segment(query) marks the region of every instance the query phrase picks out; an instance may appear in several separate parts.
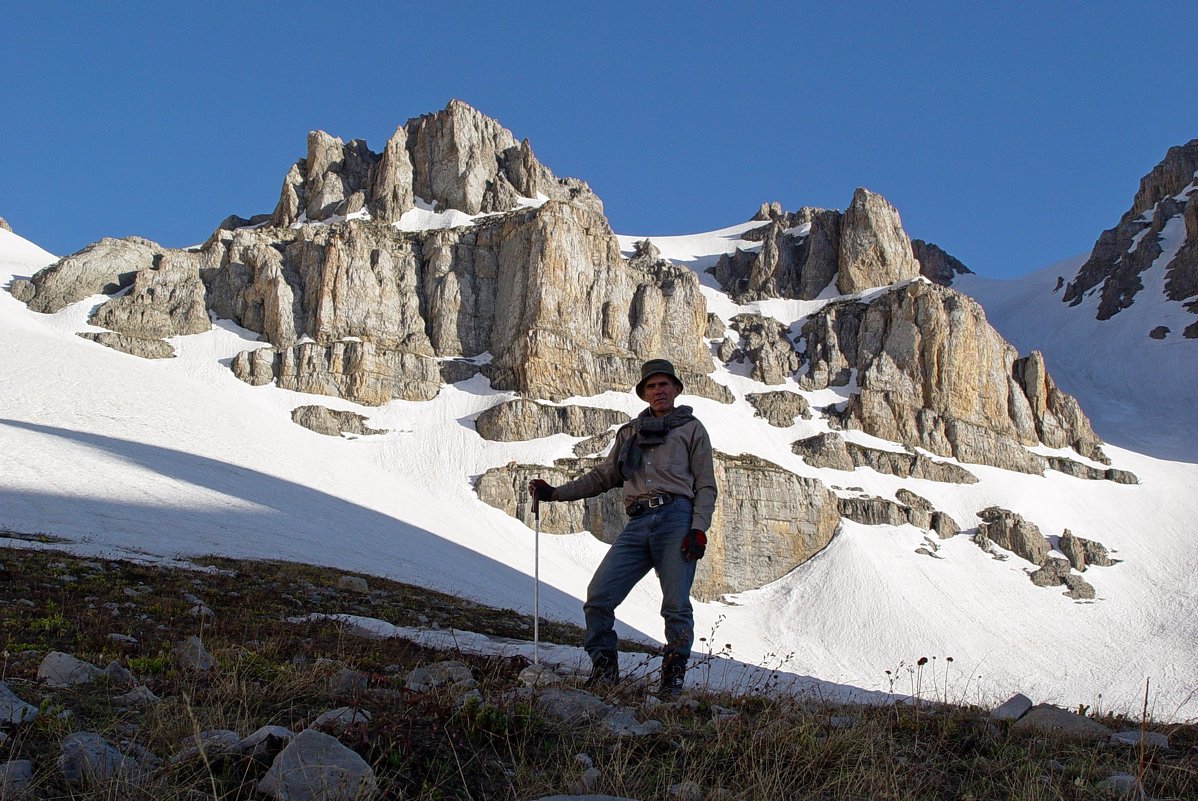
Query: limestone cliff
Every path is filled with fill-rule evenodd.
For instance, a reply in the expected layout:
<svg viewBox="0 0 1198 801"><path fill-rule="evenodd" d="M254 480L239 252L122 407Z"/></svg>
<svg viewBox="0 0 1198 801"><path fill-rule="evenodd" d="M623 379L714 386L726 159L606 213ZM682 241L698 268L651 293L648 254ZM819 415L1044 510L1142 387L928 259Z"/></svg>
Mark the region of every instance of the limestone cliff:
<svg viewBox="0 0 1198 801"><path fill-rule="evenodd" d="M855 377L858 387L840 416L845 427L961 460L1039 474L1046 467L1044 460L1023 447L1042 443L1055 447L1070 446L1086 457L1103 460L1099 441L1074 400L1051 384L1038 353L1017 364L1017 353L987 322L980 305L958 292L917 280L891 289L870 302L844 301L831 303L809 318L802 327L807 369L799 381L804 390L846 385Z"/></svg>
<svg viewBox="0 0 1198 801"><path fill-rule="evenodd" d="M535 158L528 140L517 141L509 130L461 101L452 99L444 110L412 119L398 128L380 153L373 153L362 139L346 143L322 131L309 132L306 155L294 164L284 180L271 222L282 227L301 221L323 221L367 211L376 221L394 222L416 206L417 198L440 210L455 209L470 215L518 209L521 199L540 197L583 205L600 214L603 205L584 182L572 178L559 179Z"/></svg>

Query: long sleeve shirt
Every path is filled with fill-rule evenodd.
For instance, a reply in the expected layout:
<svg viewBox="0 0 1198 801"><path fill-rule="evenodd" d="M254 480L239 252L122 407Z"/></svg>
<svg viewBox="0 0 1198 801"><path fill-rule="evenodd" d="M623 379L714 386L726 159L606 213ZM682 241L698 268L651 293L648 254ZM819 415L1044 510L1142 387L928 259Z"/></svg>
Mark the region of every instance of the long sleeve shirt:
<svg viewBox="0 0 1198 801"><path fill-rule="evenodd" d="M711 442L707 431L698 420L693 418L681 426L669 430L662 444L644 449L642 462L628 479L622 478L618 461L625 442L636 435L636 421L631 421L619 429L610 451L603 461L588 473L557 488L555 498L561 502L594 496L622 484L625 504L664 493L689 498L693 504L691 528L705 531L709 529L717 495Z"/></svg>

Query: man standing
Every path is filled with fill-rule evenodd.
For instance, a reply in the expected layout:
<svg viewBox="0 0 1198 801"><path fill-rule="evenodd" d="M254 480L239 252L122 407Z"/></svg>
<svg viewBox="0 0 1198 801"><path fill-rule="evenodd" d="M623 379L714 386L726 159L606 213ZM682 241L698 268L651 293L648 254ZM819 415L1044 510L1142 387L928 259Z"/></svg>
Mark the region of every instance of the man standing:
<svg viewBox="0 0 1198 801"><path fill-rule="evenodd" d="M653 359L642 365L642 378L635 388L637 395L650 405L637 417L619 429L606 460L585 475L556 488L538 478L529 483L530 494L542 501L568 501L591 497L621 485L629 521L600 564L589 585L584 610L586 626L585 647L593 663L589 685L612 685L619 680L615 610L641 578L654 568L663 592L661 613L666 623L661 692L672 697L680 694L695 634L690 596L697 560L703 557L717 494L710 437L689 406L674 406L683 386L669 360Z"/></svg>

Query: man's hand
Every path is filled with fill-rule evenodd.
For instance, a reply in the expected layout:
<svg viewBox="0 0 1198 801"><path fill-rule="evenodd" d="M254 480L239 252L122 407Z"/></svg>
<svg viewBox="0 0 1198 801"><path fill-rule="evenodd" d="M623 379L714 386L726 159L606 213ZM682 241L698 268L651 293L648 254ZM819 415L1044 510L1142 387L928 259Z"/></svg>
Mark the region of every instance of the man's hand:
<svg viewBox="0 0 1198 801"><path fill-rule="evenodd" d="M531 497L537 501L551 501L555 500L556 494L556 488L550 485L542 479L532 479L529 484L529 493Z"/></svg>
<svg viewBox="0 0 1198 801"><path fill-rule="evenodd" d="M707 543L707 538L704 532L698 529L692 529L684 538L682 542L681 550L684 556L687 561L695 561L700 559L704 556Z"/></svg>

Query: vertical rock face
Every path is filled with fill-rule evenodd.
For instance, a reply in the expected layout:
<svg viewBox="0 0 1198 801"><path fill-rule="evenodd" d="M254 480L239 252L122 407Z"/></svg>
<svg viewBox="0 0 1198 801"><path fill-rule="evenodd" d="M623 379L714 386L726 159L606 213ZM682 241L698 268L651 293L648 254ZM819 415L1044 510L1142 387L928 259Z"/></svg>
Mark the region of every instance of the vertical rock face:
<svg viewBox="0 0 1198 801"><path fill-rule="evenodd" d="M576 179L559 179L537 161L527 140L519 142L499 122L454 99L441 111L413 119L397 129L379 155L370 150L362 139L346 143L319 130L309 133L307 155L293 166L285 179L272 220L275 226L288 226L301 220L321 221L366 210L376 221L395 222L420 198L440 209L454 209L470 214L508 211L519 207L521 198L545 198L581 204L601 214L602 204L585 183Z"/></svg>
<svg viewBox="0 0 1198 801"><path fill-rule="evenodd" d="M898 211L880 195L858 187L842 221L837 286L840 293L849 294L913 278L920 274L919 264L913 254L910 240L902 228Z"/></svg>
<svg viewBox="0 0 1198 801"><path fill-rule="evenodd" d="M261 332L283 355L268 361L279 371L294 365L297 383L309 368L323 377L312 381L326 395L353 386L369 393L344 396L366 403L386 402L386 387L417 393L397 397L427 397L427 365L413 357L493 355L485 371L495 387L553 400L611 390L625 391L639 380L639 364L659 355L673 360L690 392L720 396L707 380L711 360L703 341L708 316L695 274L652 256L625 262L604 217L585 206L550 201L539 208L512 213L475 226L408 234L371 221L352 221L330 226L306 226L296 230L220 231L207 246L222 251L221 268L205 272L211 309L247 328ZM369 365L371 370L420 365L415 377L387 376L349 381L339 365ZM268 360L261 354L234 362L240 376L261 381ZM290 351L305 335L326 350L319 358L313 349ZM360 340L363 347L339 345L345 340Z"/></svg>
<svg viewBox="0 0 1198 801"><path fill-rule="evenodd" d="M1166 294L1171 299L1180 301L1198 297L1198 199L1198 138L1184 145L1170 148L1163 161L1142 179L1132 205L1116 226L1103 232L1095 244L1090 257L1067 285L1062 300L1076 306L1093 288L1102 287L1096 318L1104 321L1131 305L1144 286L1140 274L1153 265L1164 251L1162 244L1176 237L1184 237L1185 242L1165 267L1167 272ZM1198 304L1191 304L1191 310L1198 312Z"/></svg>
<svg viewBox="0 0 1198 801"><path fill-rule="evenodd" d="M918 282L894 288L867 305L855 302L830 304L803 324L808 370L800 383L806 390L842 385L855 373L859 391L852 395L843 414L844 425L884 438L967 461L1039 474L1044 468L1043 459L1023 449L1042 442L1038 424L1054 443L1067 442L1093 458L1102 455L1088 423L1072 399L1050 386L1041 360L1033 360L1033 367L1016 370L1016 351L987 324L980 305L950 289ZM1036 410L1017 377L1017 371L1036 396ZM1037 411L1053 411L1049 422L1040 422Z"/></svg>
<svg viewBox="0 0 1198 801"><path fill-rule="evenodd" d="M89 320L92 324L133 336L151 339L205 332L211 327L207 312L205 287L199 277L204 255L177 251L167 251L158 257L156 267L137 271L128 294L107 301L95 310Z"/></svg>

